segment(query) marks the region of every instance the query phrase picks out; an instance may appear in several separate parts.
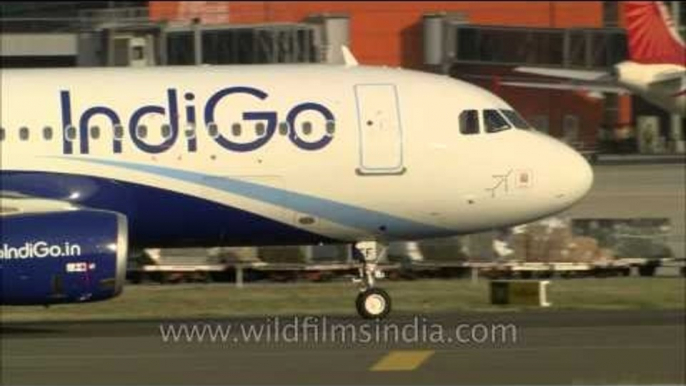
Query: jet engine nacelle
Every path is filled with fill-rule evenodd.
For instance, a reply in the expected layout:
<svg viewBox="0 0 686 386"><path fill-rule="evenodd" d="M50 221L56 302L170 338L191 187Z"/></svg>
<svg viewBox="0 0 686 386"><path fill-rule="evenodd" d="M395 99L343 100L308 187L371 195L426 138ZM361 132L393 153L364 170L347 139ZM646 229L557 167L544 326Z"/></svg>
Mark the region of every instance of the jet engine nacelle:
<svg viewBox="0 0 686 386"><path fill-rule="evenodd" d="M0 304L13 305L41 305L97 301L112 298L121 293L125 281L128 239L126 218L119 213L91 210L74 210L60 212L19 214L4 216L0 230Z"/></svg>

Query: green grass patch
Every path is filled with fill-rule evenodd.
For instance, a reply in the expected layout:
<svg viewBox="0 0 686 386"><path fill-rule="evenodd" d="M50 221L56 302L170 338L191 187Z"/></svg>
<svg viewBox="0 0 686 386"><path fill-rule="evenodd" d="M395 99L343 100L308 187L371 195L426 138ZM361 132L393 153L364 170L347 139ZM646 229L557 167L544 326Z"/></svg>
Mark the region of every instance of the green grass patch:
<svg viewBox="0 0 686 386"><path fill-rule="evenodd" d="M48 307L0 307L0 321L65 321L218 318L238 316L267 316L300 314L353 315L356 287L348 283L319 283L253 284L249 283L241 290L230 284L194 285L157 285L127 286L120 297L100 303L60 305ZM605 279L590 279L554 280L549 288L549 298L553 304L552 309L686 309L686 280L679 278L609 278ZM381 286L392 295L394 312L417 313L522 310L528 307L489 305L488 280L481 280L475 284L468 280L422 280L418 281L381 282Z"/></svg>

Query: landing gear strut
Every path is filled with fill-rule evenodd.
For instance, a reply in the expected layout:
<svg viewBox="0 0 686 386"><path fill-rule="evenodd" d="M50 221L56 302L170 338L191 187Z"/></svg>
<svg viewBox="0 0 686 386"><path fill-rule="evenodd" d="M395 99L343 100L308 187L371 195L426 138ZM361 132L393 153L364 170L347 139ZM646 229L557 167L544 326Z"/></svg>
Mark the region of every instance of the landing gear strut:
<svg viewBox="0 0 686 386"><path fill-rule="evenodd" d="M357 242L353 250L353 254L362 264L359 270L359 277L355 281L360 284L360 291L356 300L356 308L360 316L366 319L381 319L388 315L391 310L391 298L383 289L375 287L375 283L376 279L384 277L383 271L379 270L377 264L386 251L387 246L373 241Z"/></svg>

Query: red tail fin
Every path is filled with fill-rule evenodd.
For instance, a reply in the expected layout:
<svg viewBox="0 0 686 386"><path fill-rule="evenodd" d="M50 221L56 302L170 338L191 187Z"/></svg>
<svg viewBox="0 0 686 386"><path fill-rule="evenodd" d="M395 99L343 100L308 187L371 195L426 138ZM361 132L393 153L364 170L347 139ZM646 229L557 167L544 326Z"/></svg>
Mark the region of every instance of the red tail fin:
<svg viewBox="0 0 686 386"><path fill-rule="evenodd" d="M676 31L668 11L662 2L648 1L625 1L624 5L630 57L633 61L644 64L672 64L685 65L686 60L684 43Z"/></svg>

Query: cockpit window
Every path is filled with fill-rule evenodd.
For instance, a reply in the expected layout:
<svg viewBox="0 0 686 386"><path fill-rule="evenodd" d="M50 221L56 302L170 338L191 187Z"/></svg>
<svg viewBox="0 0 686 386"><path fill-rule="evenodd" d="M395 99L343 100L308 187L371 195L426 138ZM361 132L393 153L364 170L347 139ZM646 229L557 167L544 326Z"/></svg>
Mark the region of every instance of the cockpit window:
<svg viewBox="0 0 686 386"><path fill-rule="evenodd" d="M479 134L479 125L478 110L465 110L460 113L459 117L460 131L463 134Z"/></svg>
<svg viewBox="0 0 686 386"><path fill-rule="evenodd" d="M515 128L519 129L528 130L532 128L530 124L519 114L513 110L500 110Z"/></svg>
<svg viewBox="0 0 686 386"><path fill-rule="evenodd" d="M507 130L511 128L511 126L500 113L496 110L484 110L483 113L485 128L486 133L493 133L502 131Z"/></svg>

